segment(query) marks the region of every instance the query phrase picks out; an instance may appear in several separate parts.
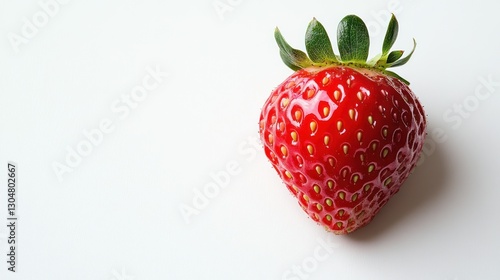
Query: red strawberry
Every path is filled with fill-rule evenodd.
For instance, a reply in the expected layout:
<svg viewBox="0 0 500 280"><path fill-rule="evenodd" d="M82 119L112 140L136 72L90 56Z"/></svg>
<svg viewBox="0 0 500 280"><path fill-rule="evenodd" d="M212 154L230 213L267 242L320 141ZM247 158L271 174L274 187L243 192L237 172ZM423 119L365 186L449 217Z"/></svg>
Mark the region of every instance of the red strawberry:
<svg viewBox="0 0 500 280"><path fill-rule="evenodd" d="M260 135L267 156L283 181L307 214L315 221L337 234L349 233L369 223L377 213L399 189L415 166L421 152L425 136L426 122L423 108L409 87L407 81L386 68L404 65L411 56L415 47L409 55L401 59L403 51L390 51L398 33L398 23L393 15L389 24L381 54L368 62L369 36L364 22L358 16L348 15L340 23L338 29L338 45L340 56L334 54L329 38L323 26L314 18L306 31L306 47L308 55L289 46L276 28L275 35L283 62L296 72L289 77L273 91L263 107L260 117Z"/></svg>

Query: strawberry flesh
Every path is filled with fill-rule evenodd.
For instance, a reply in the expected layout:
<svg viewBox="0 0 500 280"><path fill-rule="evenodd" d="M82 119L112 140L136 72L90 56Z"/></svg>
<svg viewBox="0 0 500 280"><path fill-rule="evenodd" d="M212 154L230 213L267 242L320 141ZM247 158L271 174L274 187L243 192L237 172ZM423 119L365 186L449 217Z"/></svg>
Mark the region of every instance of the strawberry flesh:
<svg viewBox="0 0 500 280"><path fill-rule="evenodd" d="M416 97L407 85L396 78L388 76L373 70L352 68L348 66L335 66L323 68L306 68L297 71L276 88L265 103L260 116L260 134L266 155L292 194L296 196L302 208L312 219L337 234L349 233L369 223L375 215L400 188L417 162L424 140L426 123L423 109Z"/></svg>

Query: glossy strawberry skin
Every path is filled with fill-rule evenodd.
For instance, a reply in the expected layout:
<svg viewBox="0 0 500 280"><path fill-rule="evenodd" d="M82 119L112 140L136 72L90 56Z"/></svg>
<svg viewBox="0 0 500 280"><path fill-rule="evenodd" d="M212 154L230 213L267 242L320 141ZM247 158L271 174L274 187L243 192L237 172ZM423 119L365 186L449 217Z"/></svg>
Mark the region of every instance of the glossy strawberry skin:
<svg viewBox="0 0 500 280"><path fill-rule="evenodd" d="M308 68L299 70L293 74L274 90L264 105L260 117L260 134L266 155L290 191L298 200L300 205L311 218L336 234L343 234L351 232L369 223L377 213L400 188L416 164L424 142L426 123L423 108L408 86L396 78L387 76L373 70L357 69L346 66L334 66L325 68Z"/></svg>

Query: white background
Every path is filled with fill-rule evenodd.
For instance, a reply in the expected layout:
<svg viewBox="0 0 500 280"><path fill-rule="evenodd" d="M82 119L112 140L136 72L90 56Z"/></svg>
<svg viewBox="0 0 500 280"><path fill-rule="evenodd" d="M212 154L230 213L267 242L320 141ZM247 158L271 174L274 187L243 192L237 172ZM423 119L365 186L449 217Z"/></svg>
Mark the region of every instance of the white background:
<svg viewBox="0 0 500 280"><path fill-rule="evenodd" d="M48 1L1 1L0 6L0 209L0 279L103 279L107 280L186 279L316 279L357 280L426 279L439 280L500 279L500 225L499 150L500 134L499 5L497 1L279 1L213 0L173 1L63 1L47 8ZM394 48L411 50L413 36L419 44L411 62L396 71L407 79L425 107L429 122L424 162L370 225L348 236L333 236L307 218L274 172L256 141L259 111L271 90L292 73L280 60L272 32L277 25L293 46L304 49L303 37L307 24L314 16L324 24L334 41L338 20L354 12L368 23L372 38L372 57L380 48L390 11L396 14L400 24L400 36ZM17 273L7 272L7 163L11 160L18 164ZM151 89L139 96L137 90L146 79ZM102 122L110 126L99 138L95 133ZM182 215L180 209L193 206L192 215ZM70 153L79 149L86 154L79 159ZM211 198L204 200L198 194L208 190ZM85 133L94 135L94 144L89 145ZM150 71L157 71L157 80L151 79ZM223 185L214 193L213 184Z"/></svg>

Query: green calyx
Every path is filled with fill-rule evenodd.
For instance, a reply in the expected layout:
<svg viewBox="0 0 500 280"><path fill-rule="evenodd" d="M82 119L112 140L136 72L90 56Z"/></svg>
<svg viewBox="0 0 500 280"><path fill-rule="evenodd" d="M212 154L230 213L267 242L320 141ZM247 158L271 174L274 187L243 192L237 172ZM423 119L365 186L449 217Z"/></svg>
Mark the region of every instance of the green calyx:
<svg viewBox="0 0 500 280"><path fill-rule="evenodd" d="M280 55L284 63L290 68L295 71L301 69L310 67L347 66L372 69L397 78L408 85L409 82L386 68L401 66L408 62L412 55L416 47L416 41L413 39L414 45L412 51L405 57L403 57L404 50L390 50L395 42L398 34L399 25L394 15L391 17L384 40L382 48L382 53L369 60L368 59L370 42L369 37L368 30L362 19L354 15L348 15L341 20L338 26L337 35L337 41L339 56L334 53L330 39L325 29L321 23L314 18L309 24L305 36L305 43L307 54L299 50L292 48L284 39L278 28L275 29L275 38L280 50Z"/></svg>

